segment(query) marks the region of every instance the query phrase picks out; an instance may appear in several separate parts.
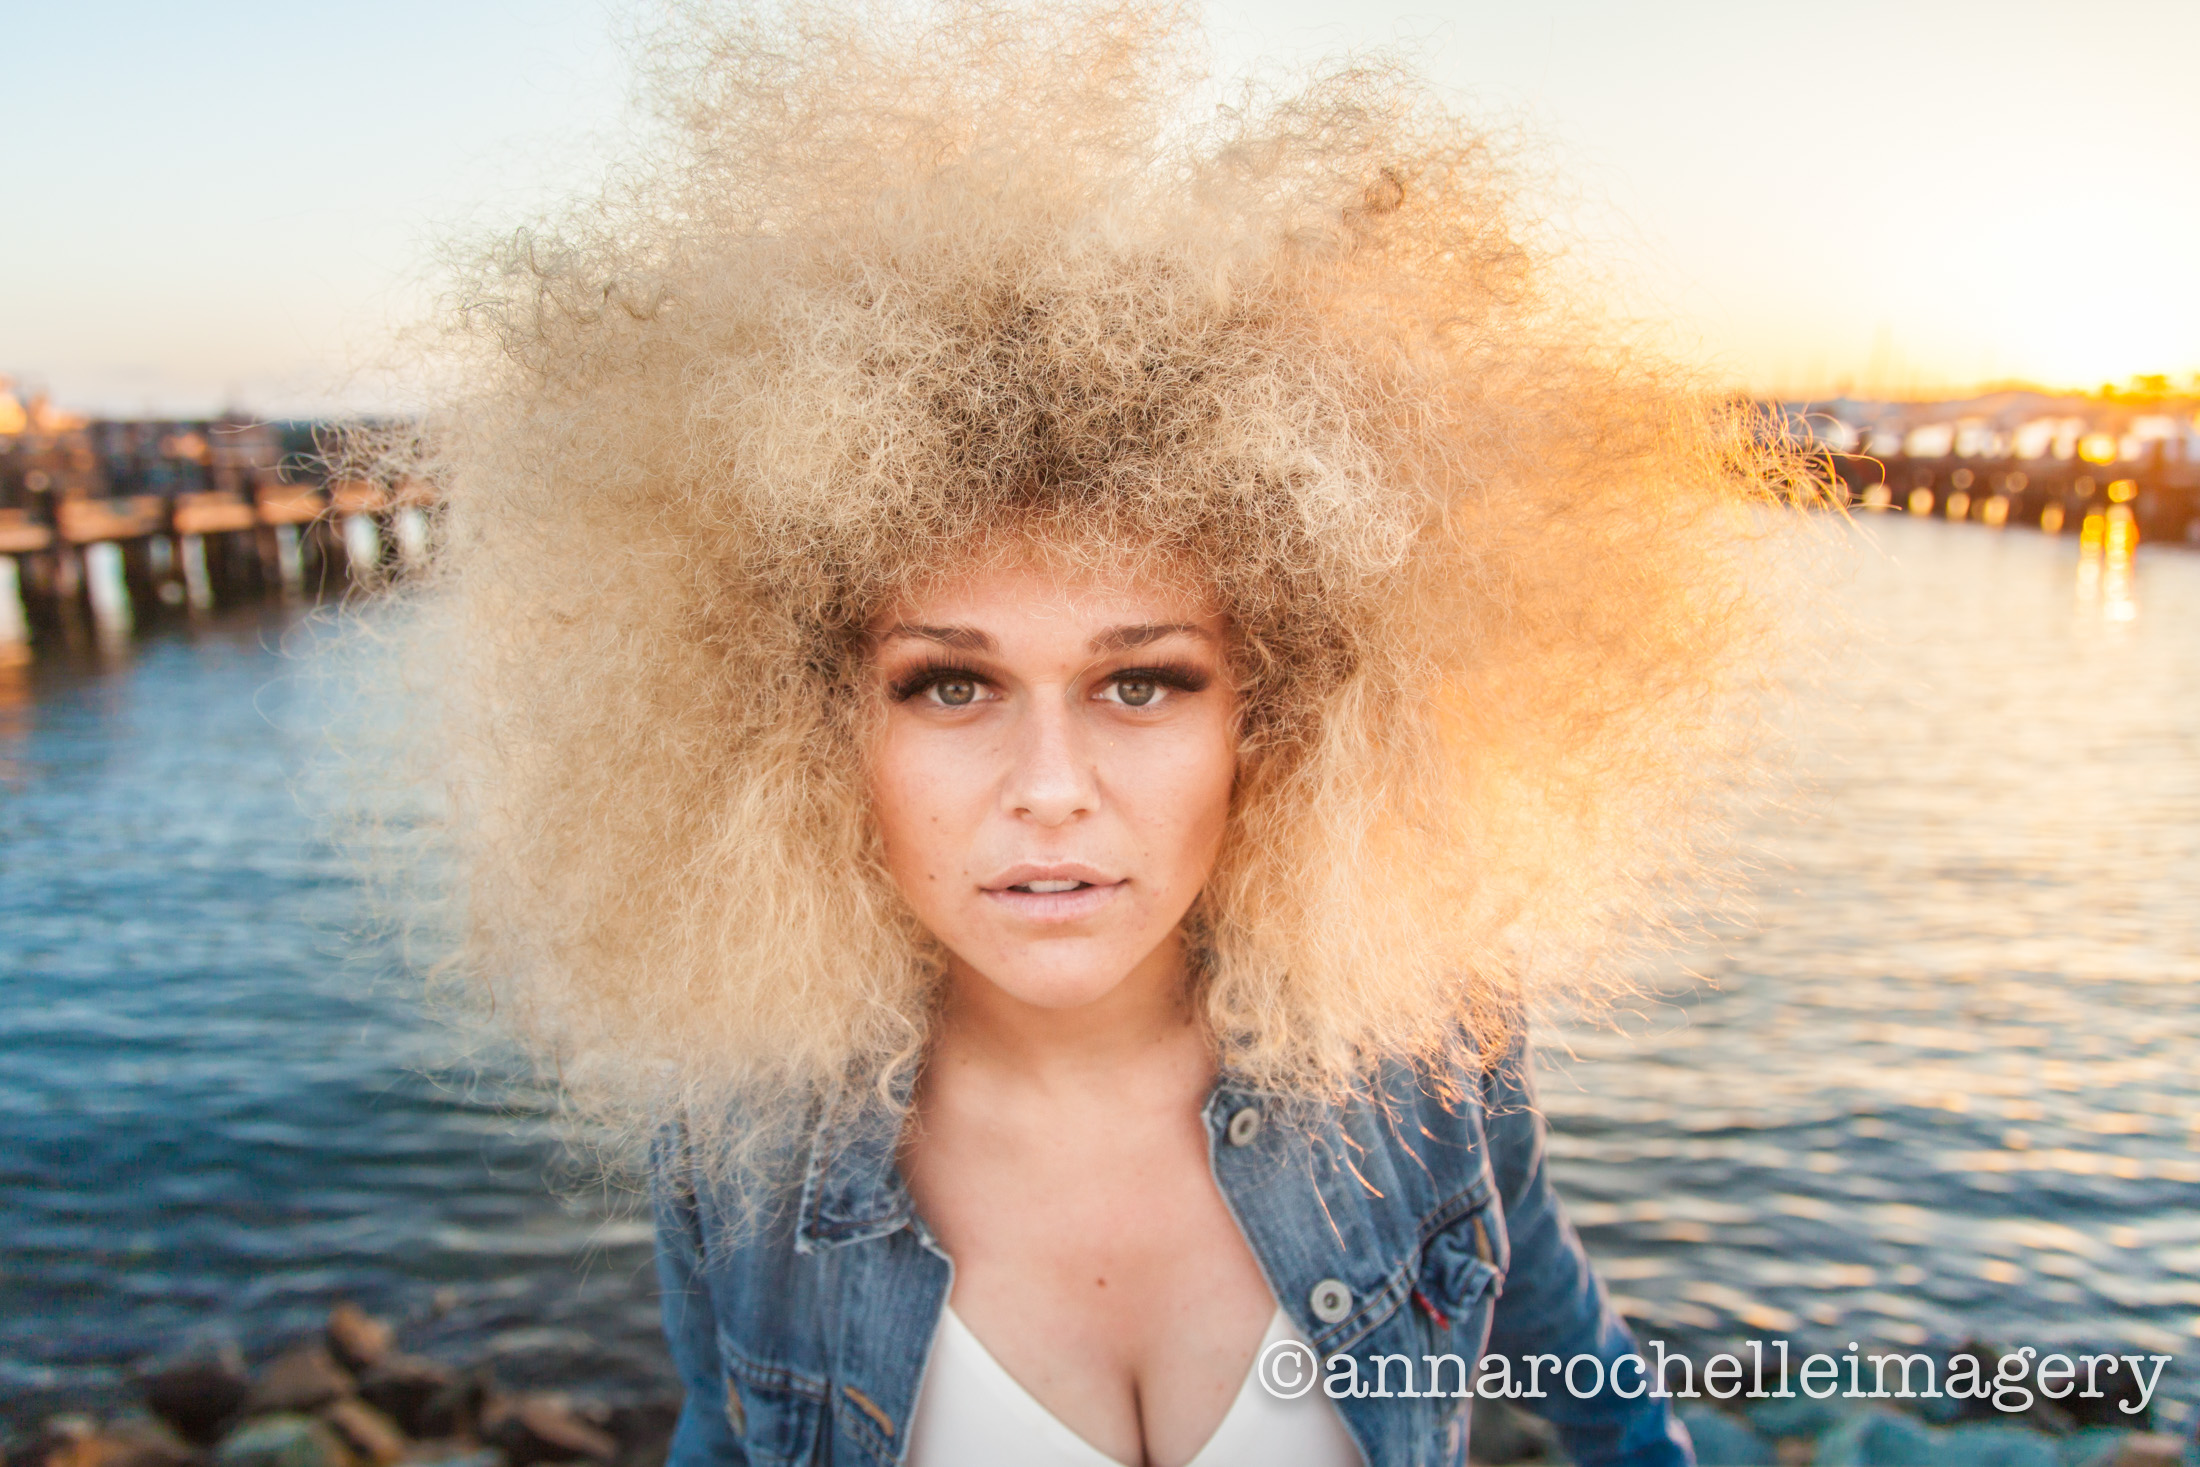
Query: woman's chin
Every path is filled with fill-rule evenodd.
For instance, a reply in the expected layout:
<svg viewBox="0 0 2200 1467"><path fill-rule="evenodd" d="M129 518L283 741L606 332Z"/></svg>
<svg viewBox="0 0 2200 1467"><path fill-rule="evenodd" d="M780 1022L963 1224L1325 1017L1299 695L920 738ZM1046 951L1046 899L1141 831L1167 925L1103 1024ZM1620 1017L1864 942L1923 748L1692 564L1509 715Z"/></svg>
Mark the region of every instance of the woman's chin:
<svg viewBox="0 0 2200 1467"><path fill-rule="evenodd" d="M1042 949L1070 944L1039 944L1042 952L1016 951L1004 954L1001 961L976 968L976 975L995 992L1020 1004L1051 1011L1068 1012L1100 1004L1124 988L1138 959L1111 952L1049 953Z"/></svg>

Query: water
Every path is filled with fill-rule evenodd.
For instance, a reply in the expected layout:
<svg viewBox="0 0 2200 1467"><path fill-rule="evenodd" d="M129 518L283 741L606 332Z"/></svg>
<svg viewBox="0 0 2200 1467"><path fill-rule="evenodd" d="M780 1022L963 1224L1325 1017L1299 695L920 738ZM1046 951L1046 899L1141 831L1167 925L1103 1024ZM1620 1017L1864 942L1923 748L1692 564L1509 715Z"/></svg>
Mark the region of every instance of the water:
<svg viewBox="0 0 2200 1467"><path fill-rule="evenodd" d="M644 1225L610 1199L554 1195L546 1178L576 1192L533 1096L489 1095L420 1078L437 1051L379 948L346 940L363 915L350 866L322 842L293 789L319 761L316 684L282 648L311 642L280 618L250 618L139 646L125 662L45 668L0 689L0 1190L0 1420L24 1424L53 1409L126 1400L131 1365L227 1340L253 1354L319 1323L333 1299L350 1297L399 1321L405 1347L464 1360L487 1356L508 1380L632 1390L664 1380Z"/></svg>
<svg viewBox="0 0 2200 1467"><path fill-rule="evenodd" d="M1809 784L1751 833L1761 866L1755 923L1723 933L1618 1030L1569 1033L1573 1054L1545 1082L1557 1179L1614 1294L1647 1332L1681 1345L1788 1334L1824 1346L1986 1337L2040 1345L2081 1340L2179 1356L2200 1352L2200 899L2200 555L2144 548L2132 576L2083 575L2074 541L1883 517L1844 594L1859 649L1798 712ZM562 1173L536 1097L475 1094L419 1077L433 1044L378 947L346 938L360 911L354 881L292 792L316 752L317 705L283 618L250 618L149 642L106 664L43 665L0 688L0 1421L126 1400L133 1366L224 1338L255 1352L315 1325L333 1299L349 1296L398 1320L407 1347L464 1360L488 1355L508 1379L621 1391L667 1389L643 1228L629 1208L551 1186ZM2195 1387L2182 1358L2163 1387L2181 1414Z"/></svg>
<svg viewBox="0 0 2200 1467"><path fill-rule="evenodd" d="M1891 516L1870 519L1847 600L1856 646L1799 712L1807 788L1759 824L1755 922L1693 955L1706 983L1676 982L1621 1033L1573 1035L1578 1060L1545 1085L1558 1177L1615 1296L1654 1333L1697 1345L1794 1333L1824 1348L1985 1338L2008 1345L2088 1342L2180 1357L2164 1380L2185 1420L2200 1358L2200 615L2200 555L2143 549L2129 575L2081 561L2074 543Z"/></svg>

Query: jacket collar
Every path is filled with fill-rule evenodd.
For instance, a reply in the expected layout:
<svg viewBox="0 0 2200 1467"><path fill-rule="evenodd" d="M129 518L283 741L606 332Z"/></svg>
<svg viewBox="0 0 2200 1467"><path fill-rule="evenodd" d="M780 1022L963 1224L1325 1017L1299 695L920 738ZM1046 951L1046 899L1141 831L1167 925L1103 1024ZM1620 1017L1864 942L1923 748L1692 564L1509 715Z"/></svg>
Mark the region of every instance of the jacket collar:
<svg viewBox="0 0 2200 1467"><path fill-rule="evenodd" d="M888 1096L867 1085L859 1095L826 1110L813 1130L799 1211L796 1246L800 1253L890 1234L915 1221L913 1203L898 1166L899 1139L914 1080L913 1074L895 1080Z"/></svg>

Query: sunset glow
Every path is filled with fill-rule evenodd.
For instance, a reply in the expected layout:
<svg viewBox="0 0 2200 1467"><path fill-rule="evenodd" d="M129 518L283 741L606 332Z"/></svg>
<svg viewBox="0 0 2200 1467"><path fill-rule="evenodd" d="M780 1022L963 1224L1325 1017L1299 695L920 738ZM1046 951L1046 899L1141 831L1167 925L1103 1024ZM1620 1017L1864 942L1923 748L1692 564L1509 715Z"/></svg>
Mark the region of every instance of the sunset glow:
<svg viewBox="0 0 2200 1467"><path fill-rule="evenodd" d="M1213 0L1208 10L1217 69L1285 74L1319 56L1403 47L1469 109L1519 133L1551 218L1614 307L1720 384L1781 396L1937 397L2010 380L2086 391L2152 373L2187 388L2200 368L2200 196L2190 158L2200 98L2185 72L2200 47L2200 6L2129 0L2084 9L1978 0L1767 7L1698 0L1658 8L1579 0L1526 8L1404 0ZM0 103L8 135L45 140L11 163L12 197L36 201L0 237L0 370L87 411L206 411L232 400L275 411L386 400L374 368L387 337L429 298L434 246L454 233L507 226L591 172L623 114L619 7L562 0L516 12L483 0L404 1L376 10L45 6L10 21L10 49L26 63Z"/></svg>

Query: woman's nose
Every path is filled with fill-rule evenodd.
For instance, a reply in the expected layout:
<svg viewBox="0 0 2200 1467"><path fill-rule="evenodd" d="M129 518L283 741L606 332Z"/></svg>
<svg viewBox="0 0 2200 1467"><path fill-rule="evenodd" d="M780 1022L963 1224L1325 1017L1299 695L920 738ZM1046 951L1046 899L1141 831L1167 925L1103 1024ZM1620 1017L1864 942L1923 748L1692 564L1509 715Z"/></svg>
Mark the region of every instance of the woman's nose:
<svg viewBox="0 0 2200 1467"><path fill-rule="evenodd" d="M1052 697L1033 698L1020 719L1011 768L1004 786L1004 804L1009 814L1052 829L1093 811L1098 799L1097 781L1089 752L1068 699Z"/></svg>

